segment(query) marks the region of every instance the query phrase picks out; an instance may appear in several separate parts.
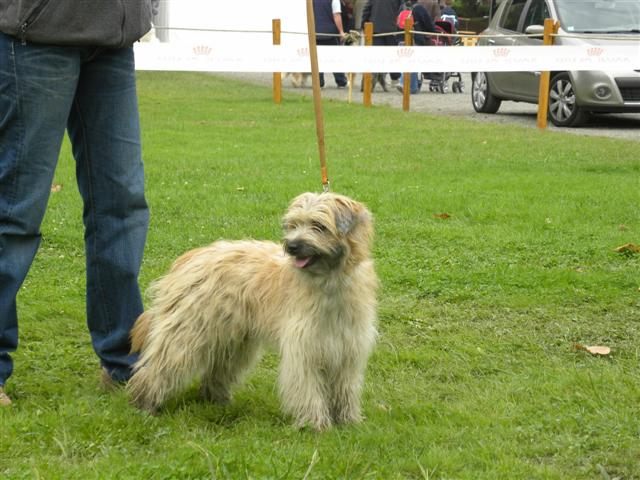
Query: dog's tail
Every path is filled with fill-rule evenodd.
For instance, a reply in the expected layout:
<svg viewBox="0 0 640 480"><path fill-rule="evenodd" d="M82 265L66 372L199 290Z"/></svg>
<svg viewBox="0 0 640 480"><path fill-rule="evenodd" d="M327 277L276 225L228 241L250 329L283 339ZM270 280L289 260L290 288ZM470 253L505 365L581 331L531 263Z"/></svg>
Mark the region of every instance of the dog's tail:
<svg viewBox="0 0 640 480"><path fill-rule="evenodd" d="M149 332L150 326L151 314L148 312L143 312L138 318L135 323L132 329L130 334L131 340L131 353L140 352L146 341Z"/></svg>

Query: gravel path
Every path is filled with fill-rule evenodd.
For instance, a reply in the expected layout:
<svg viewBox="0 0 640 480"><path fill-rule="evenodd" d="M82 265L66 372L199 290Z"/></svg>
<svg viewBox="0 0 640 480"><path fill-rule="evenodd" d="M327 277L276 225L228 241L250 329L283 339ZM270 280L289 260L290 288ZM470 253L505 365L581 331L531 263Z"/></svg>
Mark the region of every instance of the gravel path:
<svg viewBox="0 0 640 480"><path fill-rule="evenodd" d="M463 74L465 89L464 94L429 92L426 83L419 93L411 96L410 110L452 117L461 117L475 121L502 124L515 124L530 128L536 128L537 105L513 102L503 102L498 114L480 114L475 112L471 104L470 94L471 80L469 74ZM549 123L548 130L584 135L591 135L640 141L640 114L607 114L593 117L584 128L558 128ZM396 90L389 87L389 92L384 92L377 86L372 97L373 104L384 104L397 108L402 108L402 95ZM272 75L260 73L222 73L217 75L241 79L248 82L267 85L272 85ZM349 92L345 89L337 89L330 74L325 76L327 84L322 91L323 98L329 98L347 101ZM283 80L283 98L290 93L312 95L310 84L304 88L293 88L289 80ZM359 89L361 75L357 75L356 86L352 92L352 102L362 103L362 94Z"/></svg>

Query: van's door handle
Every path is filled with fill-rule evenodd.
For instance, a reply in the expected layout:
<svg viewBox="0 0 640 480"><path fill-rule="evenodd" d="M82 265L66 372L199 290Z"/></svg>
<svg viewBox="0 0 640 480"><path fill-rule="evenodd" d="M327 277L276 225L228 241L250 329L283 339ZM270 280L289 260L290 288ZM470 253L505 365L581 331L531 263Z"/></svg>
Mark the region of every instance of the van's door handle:
<svg viewBox="0 0 640 480"><path fill-rule="evenodd" d="M493 39L488 39L488 43L491 45L495 45L496 41Z"/></svg>

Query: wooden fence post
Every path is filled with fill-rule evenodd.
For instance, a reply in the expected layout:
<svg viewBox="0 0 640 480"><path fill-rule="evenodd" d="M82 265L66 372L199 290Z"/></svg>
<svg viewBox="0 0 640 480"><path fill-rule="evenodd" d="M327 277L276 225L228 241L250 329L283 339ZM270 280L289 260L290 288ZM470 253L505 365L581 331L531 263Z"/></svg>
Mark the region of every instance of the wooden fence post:
<svg viewBox="0 0 640 480"><path fill-rule="evenodd" d="M403 72L403 111L409 111L410 107L410 93L411 72ZM412 17L410 17L405 21L404 36L404 44L407 46L412 46L413 42L412 31L414 22Z"/></svg>
<svg viewBox="0 0 640 480"><path fill-rule="evenodd" d="M539 84L539 94L537 118L537 127L540 129L546 129L547 125L547 119L549 99L549 95L550 71L545 71L541 73ZM559 24L552 19L547 18L544 22L543 44L546 46L551 46L554 42L554 37L551 35L558 32Z"/></svg>
<svg viewBox="0 0 640 480"><path fill-rule="evenodd" d="M273 96L275 104L280 104L282 99L282 77L281 72L273 72ZM272 27L273 45L281 45L281 19L272 19Z"/></svg>
<svg viewBox="0 0 640 480"><path fill-rule="evenodd" d="M371 101L372 87L372 74L369 72L363 74L363 106L370 107L372 103ZM365 42L365 46L371 46L373 43L373 23L367 21L364 26Z"/></svg>

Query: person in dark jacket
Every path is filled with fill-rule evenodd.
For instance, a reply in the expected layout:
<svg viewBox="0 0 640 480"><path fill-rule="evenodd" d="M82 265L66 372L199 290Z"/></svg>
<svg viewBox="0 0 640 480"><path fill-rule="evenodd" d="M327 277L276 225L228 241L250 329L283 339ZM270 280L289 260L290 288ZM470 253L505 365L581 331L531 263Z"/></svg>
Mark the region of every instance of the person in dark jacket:
<svg viewBox="0 0 640 480"><path fill-rule="evenodd" d="M400 32L396 22L402 0L367 0L363 10L362 19L362 28L364 28L364 24L368 22L373 23L374 38L373 39L373 45L384 46L397 46L402 39L402 33ZM383 89L387 92L385 73L376 73L374 76L374 83L380 83ZM392 85L397 85L400 77L400 73L390 73ZM394 35L374 36L377 34L387 34L389 33L397 33Z"/></svg>
<svg viewBox="0 0 640 480"><path fill-rule="evenodd" d="M340 0L313 0L313 7L315 23L316 37L316 45L339 46L345 35L342 19L341 3ZM347 78L345 74L336 72L334 74L334 79L338 88L343 88L347 86ZM324 73L320 73L320 86L324 88Z"/></svg>
<svg viewBox="0 0 640 480"><path fill-rule="evenodd" d="M436 33L436 28L435 23L425 6L415 0L411 0L407 3L411 4L413 23L414 21L413 29L415 32ZM432 40L430 36L417 33L413 33L413 44L417 46L427 46L432 44ZM420 73L412 71L410 81L410 93L414 94L418 92L420 87L419 79ZM401 92L403 91L403 87L401 83L396 88Z"/></svg>
<svg viewBox="0 0 640 480"><path fill-rule="evenodd" d="M445 0L444 7L441 12L440 20L444 21L448 21L452 23L454 31L457 31L459 27L458 22L458 16L453 6L453 0Z"/></svg>
<svg viewBox="0 0 640 480"><path fill-rule="evenodd" d="M429 13L426 7L419 3L413 2L412 13L414 22L414 26L413 30L417 32L436 33L436 26L434 20ZM414 45L420 46L420 45L424 46L433 44L430 36L417 33L413 35L413 41Z"/></svg>
<svg viewBox="0 0 640 480"><path fill-rule="evenodd" d="M86 262L86 299L87 321L94 349L100 360L103 385L110 387L129 378L136 355L130 355L129 330L143 309L138 278L150 215L145 198L132 43L149 31L156 0L130 0L119 2L89 2L85 0L0 0L0 406L12 403L4 387L13 370L12 352L18 347L18 330L16 298L42 239L40 231L65 130L70 138L76 163L77 182L84 206L83 216Z"/></svg>

